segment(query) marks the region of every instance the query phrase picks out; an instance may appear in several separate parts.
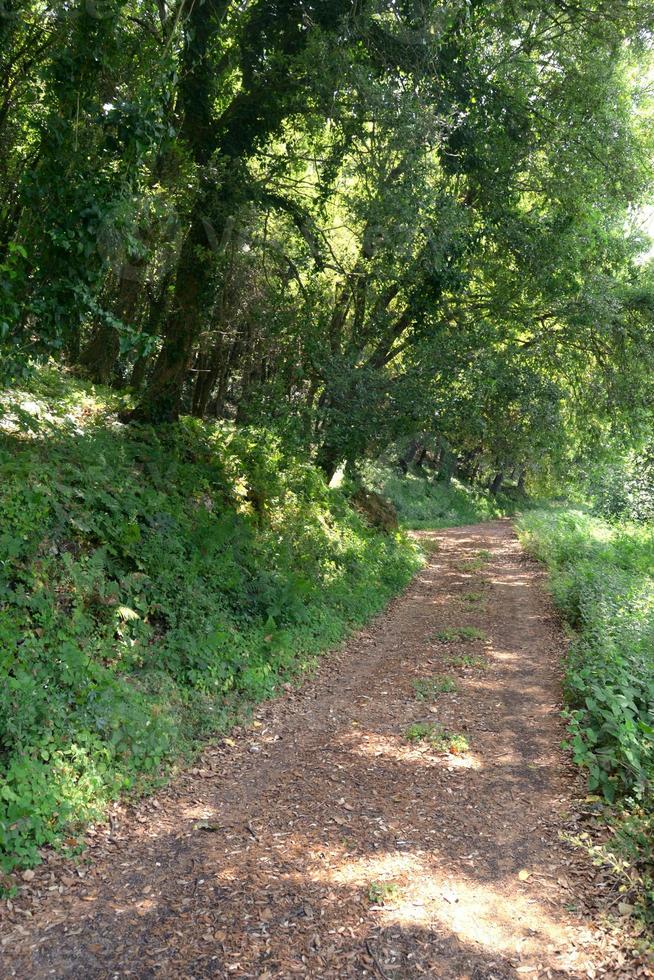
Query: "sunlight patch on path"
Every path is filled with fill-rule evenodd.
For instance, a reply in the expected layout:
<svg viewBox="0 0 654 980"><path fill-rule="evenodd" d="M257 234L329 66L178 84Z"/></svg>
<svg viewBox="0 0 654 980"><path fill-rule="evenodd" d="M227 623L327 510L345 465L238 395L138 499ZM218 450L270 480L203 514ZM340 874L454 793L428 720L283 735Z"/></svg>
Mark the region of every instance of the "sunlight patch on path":
<svg viewBox="0 0 654 980"><path fill-rule="evenodd" d="M590 940L590 934L577 933L574 945L570 931L554 919L542 903L531 896L526 886L524 895L516 895L514 881L508 883L511 893L499 887L453 875L427 856L421 854L394 852L356 859L348 858L328 868L322 866L308 872L313 881L343 887L367 889L373 881L396 886L396 891L385 905L371 908L371 912L387 926L424 929L438 933L442 931L454 935L464 943L482 947L487 953L507 957L516 966L538 965L544 957L564 972L587 970L579 946L584 938ZM470 866L474 868L474 857L470 855ZM530 877L543 878L535 872Z"/></svg>
<svg viewBox="0 0 654 980"><path fill-rule="evenodd" d="M379 733L359 733L355 736L347 733L338 740L338 744L346 748L353 754L372 758L383 757L402 762L408 762L429 768L436 767L470 769L482 769L482 760L472 752L459 755L433 752L429 747L418 747L408 744L401 737L384 735Z"/></svg>

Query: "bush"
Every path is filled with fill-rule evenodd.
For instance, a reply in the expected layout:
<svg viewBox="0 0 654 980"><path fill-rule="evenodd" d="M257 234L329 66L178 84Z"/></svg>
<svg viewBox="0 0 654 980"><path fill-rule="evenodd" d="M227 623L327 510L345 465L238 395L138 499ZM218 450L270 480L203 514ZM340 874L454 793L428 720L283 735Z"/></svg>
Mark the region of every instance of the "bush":
<svg viewBox="0 0 654 980"><path fill-rule="evenodd" d="M574 630L568 657L566 683L574 760L588 771L590 791L600 790L610 800L625 793L641 800L650 796L654 765L654 527L630 525L617 528L579 511L533 512L522 517L519 531L527 547L550 566L553 596Z"/></svg>
<svg viewBox="0 0 654 980"><path fill-rule="evenodd" d="M313 657L380 610L420 564L415 548L402 534L380 535L366 526L339 491L329 490L319 472L291 453L268 431L186 420L164 431L122 426L107 412L116 397L45 371L36 377L30 390L5 399L0 450L0 861L4 870L38 860L38 846L58 840L98 814L117 793L151 787L206 734L224 727L239 703L268 697L281 681L309 664Z"/></svg>
<svg viewBox="0 0 654 980"><path fill-rule="evenodd" d="M654 448L639 454L632 453L610 465L604 465L590 479L588 489L593 501L593 509L598 515L614 520L625 520L645 523L654 521Z"/></svg>
<svg viewBox="0 0 654 980"><path fill-rule="evenodd" d="M448 483L423 475L412 473L401 475L392 467L369 463L363 472L365 483L391 501L396 508L401 526L413 529L432 529L473 524L513 514L517 508L516 502L504 494L494 496L482 489L468 486L455 479Z"/></svg>

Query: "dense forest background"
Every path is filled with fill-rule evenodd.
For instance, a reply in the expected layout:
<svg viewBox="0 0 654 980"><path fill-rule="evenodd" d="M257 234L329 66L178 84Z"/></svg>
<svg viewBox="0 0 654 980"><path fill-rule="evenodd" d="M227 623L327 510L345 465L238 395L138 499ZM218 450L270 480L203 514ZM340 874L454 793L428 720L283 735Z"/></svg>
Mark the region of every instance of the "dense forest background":
<svg viewBox="0 0 654 980"><path fill-rule="evenodd" d="M16 382L34 361L49 357L133 394L131 419L160 423L185 414L272 426L317 461L328 475L398 444L404 463L427 456L445 477L452 471L499 487L505 478L544 483L629 450L650 455L654 285L641 225L652 177L651 4L632 2L481 2L477 0L260 0L3 0L0 16L0 173L0 336L4 380Z"/></svg>
<svg viewBox="0 0 654 980"><path fill-rule="evenodd" d="M610 853L597 850L640 915L652 922L654 797L654 264L651 238L654 149L654 5L646 0L0 0L0 871L37 864L44 844L78 848L82 827L119 795L152 789L209 736L232 725L247 704L269 695L382 608L407 583L423 559L403 529L464 524L523 511L518 527L525 544L550 566L555 599L573 632L566 668L566 707L573 758L586 771L590 793L610 803Z"/></svg>

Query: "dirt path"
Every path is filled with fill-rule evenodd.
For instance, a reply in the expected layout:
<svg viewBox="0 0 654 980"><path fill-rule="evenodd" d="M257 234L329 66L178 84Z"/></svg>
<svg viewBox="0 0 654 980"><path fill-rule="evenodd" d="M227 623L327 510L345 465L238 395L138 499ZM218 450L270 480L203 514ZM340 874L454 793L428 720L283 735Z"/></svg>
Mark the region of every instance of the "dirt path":
<svg viewBox="0 0 654 980"><path fill-rule="evenodd" d="M384 616L325 661L310 683L257 711L255 725L207 750L199 767L137 810L120 811L110 827L91 838L91 861L79 874L53 856L4 913L1 977L114 978L302 977L459 978L593 976L594 937L575 911L583 897L586 873L558 838L576 783L561 750L559 662L563 641L541 587L541 570L523 556L508 521L424 534L440 543L429 564ZM424 743L409 743L404 732L413 723L437 721L468 738L471 751L462 755L439 754ZM414 681L444 673L456 679L457 690L422 702L415 697ZM463 626L483 629L487 638L447 644L435 637L443 628ZM445 665L449 657L472 656L472 665Z"/></svg>

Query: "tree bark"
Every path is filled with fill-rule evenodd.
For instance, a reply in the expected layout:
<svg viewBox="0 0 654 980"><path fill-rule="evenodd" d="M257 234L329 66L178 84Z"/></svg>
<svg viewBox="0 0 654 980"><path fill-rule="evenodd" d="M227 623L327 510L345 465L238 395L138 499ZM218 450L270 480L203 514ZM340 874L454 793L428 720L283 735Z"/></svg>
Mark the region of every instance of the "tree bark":
<svg viewBox="0 0 654 980"><path fill-rule="evenodd" d="M118 329L105 321L97 324L88 343L80 355L80 363L87 371L92 380L98 383L106 384L111 381L114 368L120 352L120 335ZM145 259L136 259L121 269L117 294L114 306L116 317L126 324L132 323L136 315L142 288L142 277L146 264Z"/></svg>
<svg viewBox="0 0 654 980"><path fill-rule="evenodd" d="M120 351L120 339L117 329L103 320L96 326L88 343L80 354L80 363L85 369L92 381L101 384L108 384L112 377L112 373Z"/></svg>
<svg viewBox="0 0 654 980"><path fill-rule="evenodd" d="M325 442L318 452L315 461L317 465L325 474L328 484L335 474L342 460L342 456L337 447Z"/></svg>
<svg viewBox="0 0 654 980"><path fill-rule="evenodd" d="M157 423L176 420L181 410L183 391L206 297L208 276L206 258L202 255L208 244L204 218L203 199L196 203L190 229L182 245L177 271L173 303L164 328L163 344L153 369L152 376L139 406L131 415L132 420Z"/></svg>
<svg viewBox="0 0 654 980"><path fill-rule="evenodd" d="M490 485L489 489L491 494L495 496L500 492L502 487L504 476L503 470L499 470L496 474L493 480Z"/></svg>

